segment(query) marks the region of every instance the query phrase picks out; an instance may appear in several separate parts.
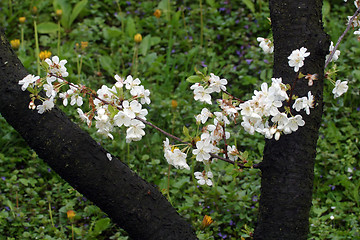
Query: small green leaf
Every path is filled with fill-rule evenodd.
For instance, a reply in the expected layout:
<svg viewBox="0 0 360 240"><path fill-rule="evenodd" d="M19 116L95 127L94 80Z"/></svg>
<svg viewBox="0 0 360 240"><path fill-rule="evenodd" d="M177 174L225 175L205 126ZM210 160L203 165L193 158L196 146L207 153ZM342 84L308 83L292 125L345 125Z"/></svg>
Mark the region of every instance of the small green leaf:
<svg viewBox="0 0 360 240"><path fill-rule="evenodd" d="M157 44L161 41L161 38L159 37L151 37L151 41L150 42L151 44L149 45L153 46Z"/></svg>
<svg viewBox="0 0 360 240"><path fill-rule="evenodd" d="M189 77L185 80L188 82L193 83L201 82L201 78L198 76L194 75Z"/></svg>
<svg viewBox="0 0 360 240"><path fill-rule="evenodd" d="M145 36L139 46L139 50L140 54L143 54L141 55L146 56L146 54L148 50L150 47L151 39L151 35L146 35L148 36Z"/></svg>
<svg viewBox="0 0 360 240"><path fill-rule="evenodd" d="M103 32L104 38L108 40L111 39L119 38L121 36L122 32L121 30L115 27L108 27L103 30Z"/></svg>
<svg viewBox="0 0 360 240"><path fill-rule="evenodd" d="M243 0L243 2L251 11L251 12L255 13L255 8L254 3L250 0Z"/></svg>
<svg viewBox="0 0 360 240"><path fill-rule="evenodd" d="M206 0L207 4L213 8L216 8L216 5L215 0Z"/></svg>
<svg viewBox="0 0 360 240"><path fill-rule="evenodd" d="M183 126L183 133L187 138L191 139L191 136L189 135L189 131L187 127L185 126Z"/></svg>
<svg viewBox="0 0 360 240"><path fill-rule="evenodd" d="M331 11L331 6L329 2L330 1L324 1L323 4L322 11L322 15L325 17L329 17L330 9Z"/></svg>
<svg viewBox="0 0 360 240"><path fill-rule="evenodd" d="M77 18L80 13L86 6L88 2L88 0L83 0L79 2L75 5L75 6L70 16L69 22L69 26L71 26L71 25L76 18Z"/></svg>
<svg viewBox="0 0 360 240"><path fill-rule="evenodd" d="M102 219L101 219L97 221L96 221L94 229L94 235L97 235L102 234L100 233L110 227L110 219L108 218L104 218Z"/></svg>
<svg viewBox="0 0 360 240"><path fill-rule="evenodd" d="M58 31L58 25L52 22L43 22L45 23L40 23L37 27L38 32L42 34L46 34L56 32Z"/></svg>
<svg viewBox="0 0 360 240"><path fill-rule="evenodd" d="M111 105L109 103L108 108L108 109L110 113L110 118L113 118L118 112L118 110Z"/></svg>
<svg viewBox="0 0 360 240"><path fill-rule="evenodd" d="M134 18L128 17L126 23L126 33L127 33L129 37L133 38L135 36L136 32L136 28L135 23L133 19Z"/></svg>
<svg viewBox="0 0 360 240"><path fill-rule="evenodd" d="M114 65L113 64L113 59L109 56L101 56L99 60L101 65L111 76L114 75L115 69Z"/></svg>

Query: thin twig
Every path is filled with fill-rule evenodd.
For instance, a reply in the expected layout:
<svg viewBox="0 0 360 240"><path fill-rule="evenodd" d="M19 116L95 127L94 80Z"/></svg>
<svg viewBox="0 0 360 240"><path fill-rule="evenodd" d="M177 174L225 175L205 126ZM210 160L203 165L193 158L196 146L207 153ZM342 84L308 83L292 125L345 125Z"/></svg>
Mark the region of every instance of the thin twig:
<svg viewBox="0 0 360 240"><path fill-rule="evenodd" d="M221 91L230 96L234 99L240 102L240 103L244 103L244 101L239 98L236 97L229 93L228 91L224 90L221 89Z"/></svg>
<svg viewBox="0 0 360 240"><path fill-rule="evenodd" d="M345 35L349 30L355 18L359 13L360 11L360 7L359 7L351 18L347 26L347 27L343 33L339 38L335 46L325 64L324 70L325 68L326 70L326 68L330 62L334 55L340 43L344 37Z"/></svg>

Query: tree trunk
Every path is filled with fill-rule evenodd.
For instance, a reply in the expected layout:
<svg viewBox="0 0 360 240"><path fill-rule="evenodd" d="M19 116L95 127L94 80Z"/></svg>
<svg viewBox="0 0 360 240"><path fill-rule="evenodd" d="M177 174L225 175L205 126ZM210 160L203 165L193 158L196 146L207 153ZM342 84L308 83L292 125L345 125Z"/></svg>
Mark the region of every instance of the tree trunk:
<svg viewBox="0 0 360 240"><path fill-rule="evenodd" d="M296 78L296 74L292 68L288 66L288 57L294 49L307 48L311 55L305 59L305 66L299 70L304 74L319 74L318 80L314 81L314 85L309 87L305 78L296 81L294 94L301 97L306 95L310 90L315 98L315 106L310 115L305 115L304 111L300 112L305 122L305 126L300 127L298 131L289 135L282 135L279 141L273 140L266 141L263 161L260 168L262 172L261 185L261 193L258 223L255 229L254 239L259 240L306 239L309 231L309 213L312 201L313 177L314 160L316 155L316 144L321 120L322 110L323 80L325 57L328 52L329 41L328 36L324 33L322 23L322 0L270 0L270 10L275 49L274 58L274 78L282 77L284 83L293 84Z"/></svg>
<svg viewBox="0 0 360 240"><path fill-rule="evenodd" d="M28 105L30 100L28 91L23 92L17 82L28 74L6 39L3 33L0 34L0 111L9 124L15 128L27 142L31 148L35 150L39 157L49 164L61 177L98 206L117 224L128 232L132 239L167 239L197 239L195 233L190 224L183 219L156 188L139 177L123 163L114 157L110 162L106 155L107 151L76 125L69 120L62 111L56 108L41 115L37 111L29 110Z"/></svg>

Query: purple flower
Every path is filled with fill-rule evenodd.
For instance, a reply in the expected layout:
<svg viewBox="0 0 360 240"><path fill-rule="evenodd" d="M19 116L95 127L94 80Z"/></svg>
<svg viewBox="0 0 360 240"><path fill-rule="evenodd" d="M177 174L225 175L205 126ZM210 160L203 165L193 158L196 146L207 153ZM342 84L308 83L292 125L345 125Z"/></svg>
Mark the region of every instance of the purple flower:
<svg viewBox="0 0 360 240"><path fill-rule="evenodd" d="M131 5L131 2L130 1L126 1L127 5Z"/></svg>
<svg viewBox="0 0 360 240"><path fill-rule="evenodd" d="M5 181L6 179L7 178L3 176L3 177L0 178Z"/></svg>
<svg viewBox="0 0 360 240"><path fill-rule="evenodd" d="M255 194L252 198L253 203L254 202L257 202L258 200L258 198Z"/></svg>
<svg viewBox="0 0 360 240"><path fill-rule="evenodd" d="M331 186L331 190L335 190L336 187L333 185L329 185L330 188Z"/></svg>
<svg viewBox="0 0 360 240"><path fill-rule="evenodd" d="M270 62L266 59L262 60L264 61L264 63L268 64Z"/></svg>
<svg viewBox="0 0 360 240"><path fill-rule="evenodd" d="M218 236L219 236L223 239L224 239L228 236L225 234L224 235L220 232L219 231Z"/></svg>
<svg viewBox="0 0 360 240"><path fill-rule="evenodd" d="M247 29L250 27L247 25L245 25L244 28Z"/></svg>
<svg viewBox="0 0 360 240"><path fill-rule="evenodd" d="M175 53L175 49L172 49L171 53Z"/></svg>
<svg viewBox="0 0 360 240"><path fill-rule="evenodd" d="M201 61L201 66L203 67L207 67L207 66L204 61Z"/></svg>
<svg viewBox="0 0 360 240"><path fill-rule="evenodd" d="M244 60L246 61L249 66L251 63L252 63L253 59L248 59Z"/></svg>
<svg viewBox="0 0 360 240"><path fill-rule="evenodd" d="M234 222L231 220L230 219L229 225L232 226L234 225Z"/></svg>

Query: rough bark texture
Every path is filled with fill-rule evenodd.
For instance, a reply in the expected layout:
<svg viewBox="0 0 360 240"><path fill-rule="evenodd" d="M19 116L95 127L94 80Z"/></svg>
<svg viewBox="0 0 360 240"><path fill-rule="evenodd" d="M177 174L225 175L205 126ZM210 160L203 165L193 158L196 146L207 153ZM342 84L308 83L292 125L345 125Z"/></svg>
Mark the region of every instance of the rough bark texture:
<svg viewBox="0 0 360 240"><path fill-rule="evenodd" d="M304 67L300 69L302 73L319 74L319 79L315 81L313 87L308 87L306 79L301 79L296 82L294 94L300 96L306 96L309 90L315 97L315 107L309 116L302 112L301 114L306 123L304 127L300 127L298 131L289 135L282 135L279 141L268 140L265 145L263 162L261 166L262 175L261 184L261 194L258 223L254 235L254 239L260 240L287 240L292 239L296 240L307 239L309 228L309 215L312 199L314 161L316 154L316 145L321 119L322 109L323 77L325 57L328 51L329 41L327 35L323 32L321 11L322 7L322 0L270 0L270 9L275 50L274 57L274 77L282 77L284 83L293 84L296 74L293 69L288 66L288 57L293 50L306 47L311 55L306 58Z"/></svg>
<svg viewBox="0 0 360 240"><path fill-rule="evenodd" d="M19 132L29 145L46 162L64 179L98 206L116 223L128 232L132 239L167 239L197 239L193 229L175 210L157 189L139 177L123 163L114 157L112 161L108 160L105 150L85 132L69 120L62 111L56 108L51 111L41 115L34 111L28 109L29 99L29 92L23 92L17 82L28 74L26 70L10 47L3 33L0 33L0 112L8 122Z"/></svg>

